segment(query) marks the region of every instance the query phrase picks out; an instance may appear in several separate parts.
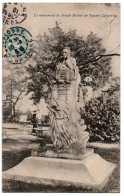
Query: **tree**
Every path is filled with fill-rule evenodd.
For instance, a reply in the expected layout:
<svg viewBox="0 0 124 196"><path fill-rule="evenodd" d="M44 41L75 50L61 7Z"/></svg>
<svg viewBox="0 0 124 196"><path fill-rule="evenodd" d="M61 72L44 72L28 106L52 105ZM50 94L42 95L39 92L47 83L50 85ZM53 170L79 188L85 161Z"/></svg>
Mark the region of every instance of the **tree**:
<svg viewBox="0 0 124 196"><path fill-rule="evenodd" d="M76 30L69 30L68 32L64 32L60 27L60 26L56 21L56 25L54 28L50 29L48 34L44 33L43 37L40 34L34 42L34 46L31 50L32 54L32 61L36 63L30 63L27 68L30 78L28 85L28 92L34 92L32 99L33 98L38 103L41 97L48 98L51 90L52 84L55 79L55 75L54 71L58 62L62 61L62 51L64 47L68 46L72 50L71 55L75 57L80 71L82 85L86 76L92 77L92 88L96 89L105 85L111 75L112 75L110 61L111 63L111 55L106 55L106 49L102 45L102 39L97 37L92 31L85 40L82 36L77 36Z"/></svg>
<svg viewBox="0 0 124 196"><path fill-rule="evenodd" d="M8 70L8 74L6 75L5 76L3 71L3 93L6 94L6 98L3 103L3 117L7 110L8 111L10 111L6 113L9 114L6 116L10 117L10 120L15 119L16 113L16 105L21 97L22 93L25 92L26 92L26 82L28 77L27 74L25 67L22 65L15 65L5 64L4 62L4 69Z"/></svg>
<svg viewBox="0 0 124 196"><path fill-rule="evenodd" d="M60 27L60 26L57 22L55 28L49 29L49 33L42 35L44 36L39 35L36 40L31 52L33 53L32 61L27 68L30 78L28 85L28 92L34 92L32 99L39 103L40 98L48 99L49 98L53 82L55 81L55 71L57 63L62 62L63 58L61 54L64 47L70 47L71 51L71 56L75 56L77 64L78 65L81 77L81 84L85 86L85 79L90 77L90 85L94 91L105 88L112 77L111 66L111 56L120 56L119 54L113 53L107 54L105 49L102 44L102 38L100 38L92 32L84 39L83 36L78 36L75 30L69 30L68 32L64 32ZM112 142L119 141L119 136L120 132L119 127L119 100L118 96L119 92L119 82L116 78L112 78L110 87L107 92L103 92L96 98L92 99L86 103L84 113L82 113L82 117L87 125L87 129L90 133L90 141L103 141Z"/></svg>

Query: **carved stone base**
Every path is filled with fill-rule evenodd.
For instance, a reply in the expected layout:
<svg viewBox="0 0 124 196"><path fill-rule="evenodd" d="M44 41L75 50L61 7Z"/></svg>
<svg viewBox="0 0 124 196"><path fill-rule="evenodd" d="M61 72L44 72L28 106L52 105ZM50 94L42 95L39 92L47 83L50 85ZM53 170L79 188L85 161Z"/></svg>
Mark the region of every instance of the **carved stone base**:
<svg viewBox="0 0 124 196"><path fill-rule="evenodd" d="M8 179L26 182L27 183L48 184L54 186L59 185L64 186L68 186L72 185L78 187L91 188L95 188L100 189L105 186L106 183L108 182L109 178L116 166L112 163L106 161L98 155L97 154L93 154L82 160L73 160L56 158L36 157L31 156L31 157L26 158L18 165L4 172L3 173L3 179Z"/></svg>
<svg viewBox="0 0 124 196"><path fill-rule="evenodd" d="M82 160L86 158L94 153L94 149L88 148L87 148L84 153L80 154L75 155L77 154L67 153L61 152L57 153L52 150L48 150L45 152L41 152L37 150L32 150L31 155L34 156L42 157L57 158L71 159L75 160L74 159L78 160Z"/></svg>

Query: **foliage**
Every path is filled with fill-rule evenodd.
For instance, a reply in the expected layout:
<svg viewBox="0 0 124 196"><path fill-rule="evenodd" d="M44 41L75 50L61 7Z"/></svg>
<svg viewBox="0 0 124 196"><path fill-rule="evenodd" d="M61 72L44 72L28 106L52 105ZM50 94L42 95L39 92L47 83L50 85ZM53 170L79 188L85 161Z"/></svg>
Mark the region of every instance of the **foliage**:
<svg viewBox="0 0 124 196"><path fill-rule="evenodd" d="M22 65L11 65L7 63L5 64L4 62L4 68L3 73L8 73L7 75L5 74L3 76L3 92L6 96L6 98L3 102L3 117L6 116L5 118L9 118L10 122L13 117L14 120L16 113L16 105L20 98L22 94L22 93L26 91L26 83L28 76L28 75L24 66Z"/></svg>
<svg viewBox="0 0 124 196"><path fill-rule="evenodd" d="M111 70L111 57L109 55L105 56L106 51L106 50L102 45L102 39L98 37L92 32L85 38L82 36L77 35L76 30L69 30L66 32L61 29L60 25L56 21L56 26L50 29L48 33L44 33L43 37L40 34L34 42L33 48L31 48L32 58L32 62L26 67L30 77L28 83L28 89L27 93L32 92L34 93L32 98L37 102L39 102L40 98L45 98L46 101L50 96L52 85L55 81L55 72L56 66L59 62L63 61L62 53L63 47L70 47L71 52L71 56L76 58L77 65L79 69L81 77L81 84L85 85L86 81L84 80L91 77L90 84L94 91L98 89L103 88L109 80L112 75ZM119 96L118 98L119 90L119 84L117 79L112 79L111 86L107 91L102 93L100 97L92 99L87 103L85 107L85 111L82 115L88 128L87 129L90 133L90 141L99 141L112 142L119 141ZM97 58L100 56L104 56L103 58Z"/></svg>
<svg viewBox="0 0 124 196"><path fill-rule="evenodd" d="M30 79L28 85L28 92L34 92L33 98L38 102L42 96L47 99L51 90L52 83L55 81L55 73L54 73L57 63L63 61L62 52L63 48L67 46L71 48L71 56L75 56L77 63L81 76L82 84L84 81L84 77L88 76L92 77L92 88L96 89L104 85L108 79L111 74L110 57L105 57L93 62L93 59L99 55L103 55L106 51L102 44L102 39L97 36L91 32L85 39L81 36L77 35L76 30L68 30L68 32L64 32L60 27L60 26L56 21L56 27L49 29L49 33L44 33L43 37L40 34L34 42L33 48L31 48L32 57L32 61L27 68L27 70L30 75Z"/></svg>
<svg viewBox="0 0 124 196"><path fill-rule="evenodd" d="M87 131L91 132L90 133L90 141L94 141L111 142L119 142L120 136L120 108L119 101L120 103L119 96L120 98L119 93L120 88L119 84L119 80L118 78L114 78L112 81L111 87L108 90L103 92L100 97L90 100L85 106L85 110L86 111L82 112L82 118L84 119L87 126Z"/></svg>

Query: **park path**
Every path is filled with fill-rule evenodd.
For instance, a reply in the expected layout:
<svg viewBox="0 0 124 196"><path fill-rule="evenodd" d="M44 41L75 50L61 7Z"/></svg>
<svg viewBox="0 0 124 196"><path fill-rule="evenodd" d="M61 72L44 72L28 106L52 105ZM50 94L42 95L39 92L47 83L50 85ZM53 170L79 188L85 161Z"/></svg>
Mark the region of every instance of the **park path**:
<svg viewBox="0 0 124 196"><path fill-rule="evenodd" d="M27 126L18 124L8 123L3 123L3 133L4 131L3 140L3 149L4 151L17 150L21 150L23 148L33 149L38 147L40 142L44 139L42 138L38 138L37 136L29 134L31 132L32 128L32 126L30 125ZM87 147L97 148L110 149L119 149L120 147L119 143L110 144L100 143L96 142L98 143L92 142L94 143L88 143Z"/></svg>
<svg viewBox="0 0 124 196"><path fill-rule="evenodd" d="M28 149L33 149L38 147L42 139L43 138L37 138L39 137L35 136L28 133L31 132L32 128L30 125L27 129L27 127L23 125L8 123L4 123L3 126L3 141L2 150L4 151L23 150L27 148Z"/></svg>

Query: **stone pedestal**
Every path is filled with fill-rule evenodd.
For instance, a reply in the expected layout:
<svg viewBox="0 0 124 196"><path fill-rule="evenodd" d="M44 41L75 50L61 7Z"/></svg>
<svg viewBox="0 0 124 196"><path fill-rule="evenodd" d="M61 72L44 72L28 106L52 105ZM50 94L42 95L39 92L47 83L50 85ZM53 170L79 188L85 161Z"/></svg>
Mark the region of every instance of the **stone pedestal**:
<svg viewBox="0 0 124 196"><path fill-rule="evenodd" d="M84 131L84 127L81 127L79 123L80 119L80 114L78 113L77 104L77 97L78 99L77 93L78 85L77 80L73 80L70 82L59 82L53 85L52 90L52 97L51 102L49 106L50 114L49 112L50 119L51 129L53 137L52 140L55 148L59 149L68 148L66 149L72 148L73 145L77 145L81 147L82 149L82 154L85 148L86 150L86 144L89 138L89 133Z"/></svg>
<svg viewBox="0 0 124 196"><path fill-rule="evenodd" d="M75 80L71 82L71 84L66 83L62 84L63 83L56 85L58 84L54 84L52 88L52 98L61 100L62 101L66 101L74 112L77 112L77 101L76 86L76 82Z"/></svg>
<svg viewBox="0 0 124 196"><path fill-rule="evenodd" d="M41 152L41 150L32 150L31 155L34 156L44 157L51 158L56 158L69 159L78 160L82 160L86 158L94 153L94 149L90 148L88 148L85 150L86 151L80 154L81 153L74 153L74 151L69 153L65 152L56 152L52 150L46 150L45 152Z"/></svg>
<svg viewBox="0 0 124 196"><path fill-rule="evenodd" d="M54 186L59 185L64 186L68 186L72 185L78 187L91 188L95 188L100 189L105 186L109 179L109 177L112 173L116 166L112 163L106 161L98 155L96 154L92 154L86 158L82 160L74 160L57 158L35 157L32 156L24 159L20 164L4 172L3 173L3 179L8 179L22 181L28 183L48 184Z"/></svg>

